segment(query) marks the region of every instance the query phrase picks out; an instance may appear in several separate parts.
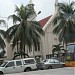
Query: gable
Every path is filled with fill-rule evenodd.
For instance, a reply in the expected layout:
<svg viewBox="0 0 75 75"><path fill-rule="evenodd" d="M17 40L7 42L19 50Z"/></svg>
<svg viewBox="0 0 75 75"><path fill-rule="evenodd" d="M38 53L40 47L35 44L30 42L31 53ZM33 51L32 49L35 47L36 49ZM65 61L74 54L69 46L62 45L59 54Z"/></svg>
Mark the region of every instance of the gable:
<svg viewBox="0 0 75 75"><path fill-rule="evenodd" d="M52 15L50 16L49 16L39 21L40 24L42 28L43 28L48 21L50 19Z"/></svg>

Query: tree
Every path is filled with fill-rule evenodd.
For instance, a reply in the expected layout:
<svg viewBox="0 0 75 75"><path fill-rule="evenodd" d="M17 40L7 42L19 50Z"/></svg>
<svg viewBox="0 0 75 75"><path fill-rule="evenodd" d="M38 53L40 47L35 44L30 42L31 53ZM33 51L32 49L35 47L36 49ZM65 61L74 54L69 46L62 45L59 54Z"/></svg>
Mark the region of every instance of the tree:
<svg viewBox="0 0 75 75"><path fill-rule="evenodd" d="M75 40L75 7L74 9L75 2L71 2L70 4L66 3L59 3L59 9L57 17L55 18L53 22L55 27L54 28L53 33L59 36L59 41L62 42L62 41L66 44L72 42L74 42Z"/></svg>
<svg viewBox="0 0 75 75"><path fill-rule="evenodd" d="M20 56L24 56L29 58L29 55L23 52L17 51L19 52L15 52L14 55L13 60L17 58L16 57Z"/></svg>
<svg viewBox="0 0 75 75"><path fill-rule="evenodd" d="M3 54L1 55L5 54L5 47L8 45L6 44L11 42L10 41L8 30L4 31L5 30L0 30L0 48L3 50L1 54ZM8 34L8 35L7 36L7 34Z"/></svg>
<svg viewBox="0 0 75 75"><path fill-rule="evenodd" d="M60 53L61 55L63 50L65 54L65 51L62 45L60 44L56 45L53 45L52 53L54 57L55 53L57 53L58 57L60 57Z"/></svg>
<svg viewBox="0 0 75 75"><path fill-rule="evenodd" d="M13 23L15 23L15 25L11 28L9 28L10 33L10 37L13 41L13 49L16 45L18 41L19 42L20 48L20 50L24 50L25 53L25 45L26 45L30 48L33 44L35 47L37 43L40 38L40 35L43 35L44 33L41 27L37 21L31 21L33 20L29 21L28 20L29 16L34 13L32 12L34 11L26 10L28 9L24 6L22 4L20 8L16 6L15 12L17 13L12 15L11 15L8 17L13 19ZM18 21L18 25L17 23Z"/></svg>
<svg viewBox="0 0 75 75"><path fill-rule="evenodd" d="M0 49L4 50L0 53L0 57L3 57L5 53L5 48L6 46L4 40L1 35L0 33ZM6 25L6 24L5 20L2 20L1 18L0 22L0 26L1 24ZM0 29L0 31L1 31L1 30Z"/></svg>

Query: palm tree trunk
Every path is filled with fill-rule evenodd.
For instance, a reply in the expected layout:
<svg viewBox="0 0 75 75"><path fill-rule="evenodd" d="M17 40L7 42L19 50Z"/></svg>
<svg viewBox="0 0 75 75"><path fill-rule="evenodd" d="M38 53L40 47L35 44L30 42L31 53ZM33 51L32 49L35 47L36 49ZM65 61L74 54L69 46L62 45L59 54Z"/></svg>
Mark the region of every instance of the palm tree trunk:
<svg viewBox="0 0 75 75"><path fill-rule="evenodd" d="M17 53L18 51L18 40L17 42Z"/></svg>
<svg viewBox="0 0 75 75"><path fill-rule="evenodd" d="M63 40L63 46L65 50L64 57L64 62L66 60L67 52L67 41L65 44Z"/></svg>
<svg viewBox="0 0 75 75"><path fill-rule="evenodd" d="M25 57L25 40L23 40L24 42L24 59ZM24 29L24 38L25 36L25 27Z"/></svg>
<svg viewBox="0 0 75 75"><path fill-rule="evenodd" d="M22 41L21 41L20 45L21 57L22 59L22 48L23 50L22 45ZM20 38L22 39L22 37Z"/></svg>
<svg viewBox="0 0 75 75"><path fill-rule="evenodd" d="M25 57L25 41L24 43L24 59Z"/></svg>

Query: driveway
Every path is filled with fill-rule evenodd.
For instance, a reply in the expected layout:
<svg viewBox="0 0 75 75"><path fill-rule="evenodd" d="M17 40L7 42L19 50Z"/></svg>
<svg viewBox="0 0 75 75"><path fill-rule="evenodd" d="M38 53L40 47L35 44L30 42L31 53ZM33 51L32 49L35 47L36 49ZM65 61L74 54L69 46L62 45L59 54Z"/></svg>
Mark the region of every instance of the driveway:
<svg viewBox="0 0 75 75"><path fill-rule="evenodd" d="M75 67L66 67L64 68L52 69L45 70L41 70L28 72L19 73L11 74L3 74L6 75L75 75Z"/></svg>

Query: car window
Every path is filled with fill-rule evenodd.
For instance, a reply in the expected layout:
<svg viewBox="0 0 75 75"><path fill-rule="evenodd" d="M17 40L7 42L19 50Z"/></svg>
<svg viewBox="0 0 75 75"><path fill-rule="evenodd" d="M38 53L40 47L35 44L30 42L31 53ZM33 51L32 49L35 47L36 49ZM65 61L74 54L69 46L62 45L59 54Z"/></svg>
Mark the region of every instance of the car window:
<svg viewBox="0 0 75 75"><path fill-rule="evenodd" d="M54 63L59 63L59 61L57 60L53 60L56 62Z"/></svg>
<svg viewBox="0 0 75 75"><path fill-rule="evenodd" d="M54 60L52 59L51 58L49 62L51 63L54 63Z"/></svg>
<svg viewBox="0 0 75 75"><path fill-rule="evenodd" d="M7 67L11 67L15 66L14 61L10 62L5 66Z"/></svg>
<svg viewBox="0 0 75 75"><path fill-rule="evenodd" d="M21 61L16 61L16 65L18 66L23 64L22 63Z"/></svg>
<svg viewBox="0 0 75 75"><path fill-rule="evenodd" d="M34 64L36 62L32 59L28 60L24 60L25 63L28 64Z"/></svg>

